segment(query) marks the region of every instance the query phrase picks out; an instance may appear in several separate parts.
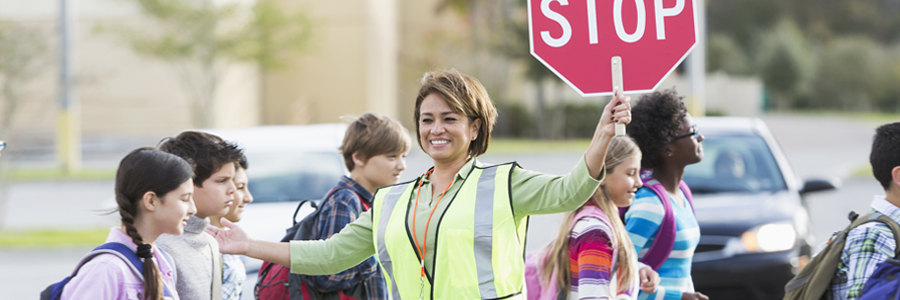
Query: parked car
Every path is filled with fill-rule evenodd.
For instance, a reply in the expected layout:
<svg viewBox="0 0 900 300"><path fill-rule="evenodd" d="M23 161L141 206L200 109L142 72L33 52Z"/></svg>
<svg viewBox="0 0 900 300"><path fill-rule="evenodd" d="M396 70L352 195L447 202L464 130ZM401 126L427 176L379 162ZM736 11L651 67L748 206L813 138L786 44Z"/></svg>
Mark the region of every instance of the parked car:
<svg viewBox="0 0 900 300"><path fill-rule="evenodd" d="M838 184L835 180L812 179L802 183L793 172L785 156L764 122L758 119L726 117L696 118L697 129L706 137L703 143L705 155L702 162L687 167L684 176L693 193L696 213L701 232L700 242L693 256L692 275L696 290L708 294L711 299L782 299L784 286L809 259L814 241L809 217L803 197L809 193L835 189Z"/></svg>
<svg viewBox="0 0 900 300"><path fill-rule="evenodd" d="M348 174L338 149L341 144L346 128L345 124L318 124L298 126L266 126L229 130L207 130L227 140L234 142L243 148L248 159L249 189L255 200L246 207L239 226L255 239L279 242L285 234L285 229L292 226L292 217L300 201L306 199L320 200L333 187L338 183L340 176ZM255 272L261 266L261 261L244 257L248 272ZM298 221L313 210L307 206L296 215Z"/></svg>

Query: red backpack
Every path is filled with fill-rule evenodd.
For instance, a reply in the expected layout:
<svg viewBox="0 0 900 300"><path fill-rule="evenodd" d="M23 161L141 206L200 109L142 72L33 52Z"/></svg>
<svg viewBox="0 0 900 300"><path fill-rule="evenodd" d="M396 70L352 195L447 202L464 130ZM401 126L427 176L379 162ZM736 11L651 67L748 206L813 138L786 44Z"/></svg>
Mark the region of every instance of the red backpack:
<svg viewBox="0 0 900 300"><path fill-rule="evenodd" d="M269 262L264 262L261 267L254 290L255 299L262 300L353 300L365 298L365 288L362 282L351 290L329 293L324 293L309 287L299 274L291 274L289 267ZM319 212L318 205L312 200L302 200L298 205L292 218L293 226L287 229L287 233L281 242L288 242L292 240L319 240ZM302 206L307 203L315 210L297 223L296 217ZM345 187L336 187L327 193L322 201L326 201L334 192ZM370 205L360 200L364 211L370 210ZM363 198L357 194L358 199Z"/></svg>

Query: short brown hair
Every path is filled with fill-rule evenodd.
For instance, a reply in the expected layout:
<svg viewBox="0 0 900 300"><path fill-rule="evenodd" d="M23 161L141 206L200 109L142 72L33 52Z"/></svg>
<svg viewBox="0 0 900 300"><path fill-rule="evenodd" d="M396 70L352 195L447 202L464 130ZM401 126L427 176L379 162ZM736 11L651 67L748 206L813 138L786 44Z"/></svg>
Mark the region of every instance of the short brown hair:
<svg viewBox="0 0 900 300"><path fill-rule="evenodd" d="M184 131L177 136L164 138L156 147L161 151L175 155L180 157L193 165L194 169L194 175L193 180L195 186L202 187L205 180L218 171L225 165L229 163L237 163L243 156L243 150L235 144L227 142L215 135L206 132L190 131Z"/></svg>
<svg viewBox="0 0 900 300"><path fill-rule="evenodd" d="M419 128L420 108L423 101L428 95L435 94L441 97L454 112L465 115L472 121L479 119L483 120L476 139L469 145L468 154L474 157L482 154L487 151L493 126L496 121L498 113L483 85L476 78L463 74L455 69L426 72L421 81L422 85L417 96L414 116L416 124L417 141L423 150Z"/></svg>
<svg viewBox="0 0 900 300"><path fill-rule="evenodd" d="M366 113L361 116L351 121L346 131L342 144L339 149L343 156L348 171L352 171L355 166L352 156L355 152L361 154L365 160L375 156L384 154L406 152L409 150L411 141L407 130L398 122L384 115L373 113Z"/></svg>

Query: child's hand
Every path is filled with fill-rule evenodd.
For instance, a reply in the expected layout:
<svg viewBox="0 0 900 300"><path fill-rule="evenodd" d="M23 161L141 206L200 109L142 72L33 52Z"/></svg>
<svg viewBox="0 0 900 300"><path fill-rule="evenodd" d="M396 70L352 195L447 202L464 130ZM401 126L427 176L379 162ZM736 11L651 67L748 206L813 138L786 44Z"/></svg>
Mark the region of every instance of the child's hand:
<svg viewBox="0 0 900 300"><path fill-rule="evenodd" d="M640 287L641 291L645 293L650 294L655 293L660 281L660 277L659 277L657 272L650 267L644 267L639 270L639 277L641 282Z"/></svg>

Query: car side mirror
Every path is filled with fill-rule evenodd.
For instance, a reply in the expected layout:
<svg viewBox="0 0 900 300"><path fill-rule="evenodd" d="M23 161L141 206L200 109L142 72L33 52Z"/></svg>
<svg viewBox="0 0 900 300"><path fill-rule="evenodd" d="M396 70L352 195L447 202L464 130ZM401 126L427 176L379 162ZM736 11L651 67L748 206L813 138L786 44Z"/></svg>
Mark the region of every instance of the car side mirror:
<svg viewBox="0 0 900 300"><path fill-rule="evenodd" d="M805 182L802 188L799 192L802 196L809 193L831 190L838 189L841 185L840 180L835 178L830 180L826 179L810 179Z"/></svg>

